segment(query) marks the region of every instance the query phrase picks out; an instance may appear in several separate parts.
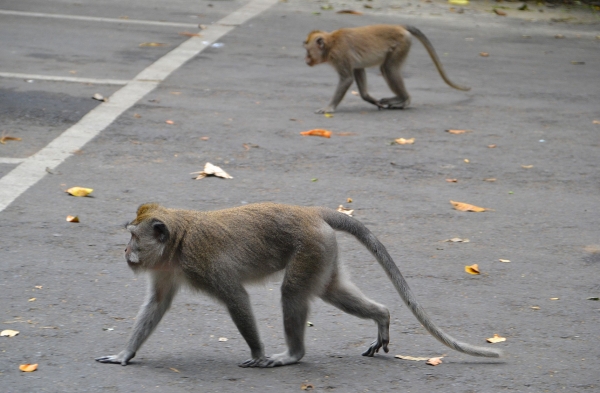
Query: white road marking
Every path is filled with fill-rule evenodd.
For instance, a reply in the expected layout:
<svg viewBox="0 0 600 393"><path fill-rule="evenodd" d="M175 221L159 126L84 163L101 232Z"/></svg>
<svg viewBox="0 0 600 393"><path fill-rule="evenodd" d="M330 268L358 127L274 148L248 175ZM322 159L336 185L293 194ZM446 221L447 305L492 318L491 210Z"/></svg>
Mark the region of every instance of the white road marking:
<svg viewBox="0 0 600 393"><path fill-rule="evenodd" d="M19 164L26 160L25 158L16 158L0 157L0 164Z"/></svg>
<svg viewBox="0 0 600 393"><path fill-rule="evenodd" d="M157 21L151 21L131 19L111 18L95 17L61 14L55 14L27 12L8 10L0 10L0 15L4 15L28 17L63 19L84 21L93 22L114 23L131 24L146 25L170 27L193 28L198 28L198 24L188 23L167 22Z"/></svg>
<svg viewBox="0 0 600 393"><path fill-rule="evenodd" d="M13 201L47 174L46 168L54 169L72 155L74 151L80 149L107 127L124 112L151 91L156 88L158 84L186 62L234 28L231 24L238 25L266 10L280 0L252 0L247 4L202 32L202 37L192 37L145 69L110 97L108 102L104 102L88 113L77 123L72 126L42 149L25 160L10 172L0 179L0 212L7 208ZM224 25L220 21L224 21L229 25Z"/></svg>
<svg viewBox="0 0 600 393"><path fill-rule="evenodd" d="M86 83L104 85L123 85L127 84L130 80L107 79L85 78L62 76L53 76L34 74L8 73L10 72L0 72L0 78L14 78L28 80L41 80L50 81L65 82Z"/></svg>

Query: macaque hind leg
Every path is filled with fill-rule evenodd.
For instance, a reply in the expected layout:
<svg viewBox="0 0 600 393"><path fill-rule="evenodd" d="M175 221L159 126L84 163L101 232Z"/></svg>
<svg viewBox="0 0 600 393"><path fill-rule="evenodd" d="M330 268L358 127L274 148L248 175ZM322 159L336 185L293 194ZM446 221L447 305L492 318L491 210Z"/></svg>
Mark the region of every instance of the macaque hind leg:
<svg viewBox="0 0 600 393"><path fill-rule="evenodd" d="M401 74L401 67L408 53L409 46L404 49L396 49L389 53L384 62L380 67L381 73L389 87L396 96L388 98L384 98L379 101L380 104L388 109L402 109L406 107L410 104L410 97L406 90Z"/></svg>
<svg viewBox="0 0 600 393"><path fill-rule="evenodd" d="M321 297L325 301L335 306L345 312L363 319L371 319L375 321L378 327L378 337L362 355L371 357L382 348L387 354L388 350L390 315L388 309L384 306L373 301L366 297L352 282L345 278L342 279L337 277Z"/></svg>

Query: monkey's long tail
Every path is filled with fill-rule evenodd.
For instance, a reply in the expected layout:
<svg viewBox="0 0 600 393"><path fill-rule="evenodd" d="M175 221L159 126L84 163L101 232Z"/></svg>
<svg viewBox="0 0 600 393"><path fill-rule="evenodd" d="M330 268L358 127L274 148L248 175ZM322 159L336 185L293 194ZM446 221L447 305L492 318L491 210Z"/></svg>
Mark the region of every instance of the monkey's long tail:
<svg viewBox="0 0 600 393"><path fill-rule="evenodd" d="M422 43L428 52L443 80L450 86L456 89L464 91L468 91L471 89L470 87L462 86L456 84L451 81L446 74L443 68L440 60L432 44L429 40L420 30L413 26L403 26Z"/></svg>
<svg viewBox="0 0 600 393"><path fill-rule="evenodd" d="M421 324L426 328L428 332L438 340L447 346L460 352L474 356L491 357L498 357L502 356L502 351L480 346L476 346L458 341L446 333L440 328L434 324L428 315L418 302L399 269L387 251L384 245L372 234L368 228L358 221L342 213L329 209L320 209L321 215L325 222L330 225L333 229L343 231L351 234L359 240L374 256L381 265L390 279L403 300Z"/></svg>

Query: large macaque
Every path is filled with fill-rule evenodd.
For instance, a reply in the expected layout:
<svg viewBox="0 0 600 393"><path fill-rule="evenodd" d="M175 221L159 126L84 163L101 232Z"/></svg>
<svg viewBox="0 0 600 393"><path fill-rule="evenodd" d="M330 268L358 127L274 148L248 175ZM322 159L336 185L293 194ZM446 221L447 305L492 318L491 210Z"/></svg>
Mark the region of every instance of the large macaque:
<svg viewBox="0 0 600 393"><path fill-rule="evenodd" d="M431 43L421 31L411 26L389 25L374 25L354 28L343 28L329 33L317 30L310 32L303 46L307 51L305 61L310 66L325 63L331 64L339 75L339 82L333 97L327 106L316 111L316 113L333 113L355 79L362 99L382 109L401 109L407 107L410 102L410 97L406 90L400 72L409 52L411 44L411 36L415 36L425 47L436 66L443 80L450 86L459 90L467 91L471 88L457 85L449 80ZM367 88L367 82L365 68L379 66L381 73L387 84L396 96L378 100L369 95Z"/></svg>
<svg viewBox="0 0 600 393"><path fill-rule="evenodd" d="M371 252L385 271L403 300L419 321L435 338L451 348L473 356L500 357L501 351L459 342L445 333L434 324L415 298L398 268L378 239L360 222L342 213L330 209L317 207L303 207L264 203L223 210L206 212L168 209L155 204L145 204L139 207L136 218L126 226L132 236L125 250L126 262L134 272L148 272L150 277L147 297L136 319L131 336L124 350L116 355L99 357L98 362L127 365L161 320L181 285L185 285L214 297L226 307L238 329L250 348L251 358L241 363L240 367L273 367L297 363L305 354L304 335L311 298L318 297L348 313L364 319L371 319L377 324L378 336L362 356L372 356L381 349L388 353L390 313L386 307L367 298L348 278L339 263L335 229L352 234ZM284 271L281 289L284 327L287 350L276 355L266 356L244 284L259 281L279 271Z"/></svg>

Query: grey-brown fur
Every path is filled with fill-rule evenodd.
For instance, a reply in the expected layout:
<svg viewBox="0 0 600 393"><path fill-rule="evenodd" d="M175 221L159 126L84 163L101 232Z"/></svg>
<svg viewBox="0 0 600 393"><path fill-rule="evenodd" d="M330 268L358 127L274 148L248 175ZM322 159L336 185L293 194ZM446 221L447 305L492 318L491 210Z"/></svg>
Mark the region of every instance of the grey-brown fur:
<svg viewBox="0 0 600 393"><path fill-rule="evenodd" d="M378 327L378 337L362 355L371 357L381 348L388 353L390 315L387 308L367 298L344 274L338 263L338 253L335 230L347 232L355 236L376 258L409 308L428 331L436 338L451 348L475 356L499 357L499 351L458 342L435 326L414 297L402 275L384 247L367 228L355 219L330 209L263 203L223 210L207 212L167 209L155 204L142 205L138 210L138 215L128 226L132 236L125 253L128 264L135 272L146 271L150 273L148 296L136 319L132 334L125 349L117 355L98 357L99 362L127 364L155 328L169 307L181 284L187 285L215 297L226 306L232 318L251 350L251 358L239 365L243 367L272 367L295 363L304 356L304 332L311 298L319 297L346 312L361 318L374 320ZM284 273L281 287L284 328L288 350L266 358L249 299L243 284L260 280L279 271Z"/></svg>
<svg viewBox="0 0 600 393"><path fill-rule="evenodd" d="M356 81L361 98L381 109L401 109L407 107L410 103L410 97L406 89L400 72L402 66L408 55L411 44L411 35L415 37L424 45L442 78L451 87L465 91L471 88L457 85L450 81L445 72L432 44L422 32L413 26L387 25L373 25L360 27L339 29L332 32L314 31L310 32L304 44L306 51L305 61L310 67L322 63L330 63L338 73L339 79L337 87L331 100L327 106L316 111L316 113L333 113L354 81ZM395 96L378 100L374 98L368 93L365 68L379 66L382 75L388 86Z"/></svg>

